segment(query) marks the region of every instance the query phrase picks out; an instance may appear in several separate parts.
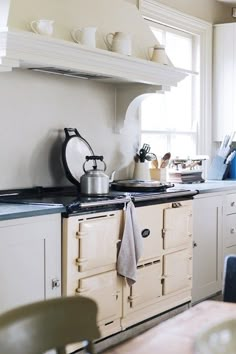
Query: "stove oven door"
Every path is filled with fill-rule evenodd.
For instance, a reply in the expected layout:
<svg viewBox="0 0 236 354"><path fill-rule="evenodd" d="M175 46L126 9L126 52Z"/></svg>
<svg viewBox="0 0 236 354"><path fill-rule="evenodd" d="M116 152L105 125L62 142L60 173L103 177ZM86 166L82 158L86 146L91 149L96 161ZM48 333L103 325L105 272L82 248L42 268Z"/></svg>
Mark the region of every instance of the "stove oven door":
<svg viewBox="0 0 236 354"><path fill-rule="evenodd" d="M163 205L149 205L151 206L137 207L136 212L138 220L139 225L141 229L141 233L143 238L143 252L141 257L139 260L139 265L147 260L148 260L160 257L162 246L162 229L163 209Z"/></svg>
<svg viewBox="0 0 236 354"><path fill-rule="evenodd" d="M113 211L109 212L73 216L63 220L63 256L67 271L69 277L72 277L69 265L72 261L75 262L75 270L80 273L86 272L95 273L108 269L116 269L117 244L120 234L120 225L121 211Z"/></svg>

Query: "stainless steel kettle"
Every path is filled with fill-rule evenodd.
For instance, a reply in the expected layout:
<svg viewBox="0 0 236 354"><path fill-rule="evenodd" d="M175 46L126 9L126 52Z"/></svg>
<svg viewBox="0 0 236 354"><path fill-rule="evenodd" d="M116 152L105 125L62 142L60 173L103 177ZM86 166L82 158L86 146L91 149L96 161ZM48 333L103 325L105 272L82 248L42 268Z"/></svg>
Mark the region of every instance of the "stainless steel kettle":
<svg viewBox="0 0 236 354"><path fill-rule="evenodd" d="M81 176L80 181L80 186L82 195L83 194L92 196L105 195L109 193L109 176L105 174L106 166L106 165L103 159L103 156L86 156L86 159L83 165L83 169L85 173L85 174ZM94 161L93 169L87 170L85 168L86 163L91 160L95 160ZM96 161L100 161L99 160L103 163L103 170L97 169L97 165Z"/></svg>

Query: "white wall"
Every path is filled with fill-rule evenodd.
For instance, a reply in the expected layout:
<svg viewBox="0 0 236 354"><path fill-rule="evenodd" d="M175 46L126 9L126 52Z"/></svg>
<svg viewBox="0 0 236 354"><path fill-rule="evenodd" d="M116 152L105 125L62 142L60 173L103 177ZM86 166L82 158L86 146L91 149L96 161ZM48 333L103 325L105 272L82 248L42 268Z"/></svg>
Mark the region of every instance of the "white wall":
<svg viewBox="0 0 236 354"><path fill-rule="evenodd" d="M118 153L120 136L113 133L114 105L114 88L108 84L102 84L89 81L32 72L17 71L12 73L0 73L1 111L1 121L0 158L1 164L0 189L20 187L26 187L34 185L57 185L66 183L60 161L61 144L64 139L63 127L76 127L81 134L87 139L96 153L103 155L108 164L108 172L122 163L120 154Z"/></svg>
<svg viewBox="0 0 236 354"><path fill-rule="evenodd" d="M97 154L103 154L107 163L109 172L118 166L122 167L124 162L120 153L121 137L113 132L114 104L114 88L110 85L96 83L88 81L30 72L19 71L9 73L0 73L0 100L1 124L0 157L1 170L0 179L0 189L27 187L38 185L50 186L68 183L64 176L60 161L60 150L64 135L62 128L67 127L76 127L79 131L91 144ZM193 15L204 16L206 20L219 15L219 4L215 10L212 0L184 0L175 1L171 0L160 2L176 7ZM132 168L128 170L123 169L119 177L128 176L127 171L131 174ZM124 141L122 145L123 150L127 147ZM135 0L127 0L131 3ZM192 3L196 4L192 9Z"/></svg>

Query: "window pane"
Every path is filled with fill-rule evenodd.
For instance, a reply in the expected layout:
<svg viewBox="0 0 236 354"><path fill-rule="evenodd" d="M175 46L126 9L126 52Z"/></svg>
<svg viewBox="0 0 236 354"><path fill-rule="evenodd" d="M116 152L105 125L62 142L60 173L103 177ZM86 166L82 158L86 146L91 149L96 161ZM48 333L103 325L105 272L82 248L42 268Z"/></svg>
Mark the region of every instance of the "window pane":
<svg viewBox="0 0 236 354"><path fill-rule="evenodd" d="M164 43L164 31L155 27L151 27L151 29L157 39L162 46Z"/></svg>
<svg viewBox="0 0 236 354"><path fill-rule="evenodd" d="M175 135L171 136L171 153L173 158L178 157L180 157L187 158L187 157L196 155L196 145L194 137L192 136L181 134L177 134L179 135Z"/></svg>
<svg viewBox="0 0 236 354"><path fill-rule="evenodd" d="M144 143L146 143L150 145L151 147L151 151L149 152L155 153L157 157L161 157L168 151L167 146L167 136L162 134L147 134L143 133L141 139L141 145Z"/></svg>
<svg viewBox="0 0 236 354"><path fill-rule="evenodd" d="M183 68L190 70L192 70L192 39L190 38L181 36L174 33L168 32L166 32L166 52L172 62L176 67Z"/></svg>
<svg viewBox="0 0 236 354"><path fill-rule="evenodd" d="M192 126L192 78L189 76L179 83L178 87L173 87L170 92L166 92L165 94L152 94L141 103L141 130L158 130L162 131L166 130L179 131L191 131L193 127Z"/></svg>

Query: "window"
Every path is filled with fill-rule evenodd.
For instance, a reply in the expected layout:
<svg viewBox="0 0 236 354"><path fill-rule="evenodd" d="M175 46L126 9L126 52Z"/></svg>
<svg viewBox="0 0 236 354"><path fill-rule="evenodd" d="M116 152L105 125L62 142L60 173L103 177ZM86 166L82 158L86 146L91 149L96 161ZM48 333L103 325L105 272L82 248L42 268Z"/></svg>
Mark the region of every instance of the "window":
<svg viewBox="0 0 236 354"><path fill-rule="evenodd" d="M202 154L211 155L211 112L211 69L212 47L212 25L195 17L182 13L167 6L160 4L153 0L139 0L139 7L143 15L154 34L160 43L165 45L167 54L174 66L194 71L200 73L197 75L189 76L178 84L178 87L172 88L170 92L160 93L151 95L143 101L140 108L141 126L141 143L147 142L151 145L152 149L158 156L162 156L168 151L172 152L172 157L185 157L197 154Z"/></svg>
<svg viewBox="0 0 236 354"><path fill-rule="evenodd" d="M153 150L158 156L162 156L169 150L173 157L186 157L196 155L197 151L197 140L199 116L199 112L196 108L199 104L199 75L189 75L175 87L164 94L153 94L142 102L140 111L141 121L141 143L145 142L150 144ZM156 23L150 23L150 27L160 44L165 46L167 55L173 64L177 67L193 71L199 71L199 40L197 36Z"/></svg>

